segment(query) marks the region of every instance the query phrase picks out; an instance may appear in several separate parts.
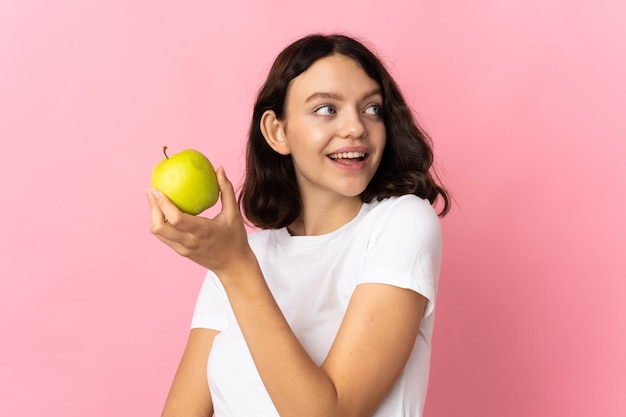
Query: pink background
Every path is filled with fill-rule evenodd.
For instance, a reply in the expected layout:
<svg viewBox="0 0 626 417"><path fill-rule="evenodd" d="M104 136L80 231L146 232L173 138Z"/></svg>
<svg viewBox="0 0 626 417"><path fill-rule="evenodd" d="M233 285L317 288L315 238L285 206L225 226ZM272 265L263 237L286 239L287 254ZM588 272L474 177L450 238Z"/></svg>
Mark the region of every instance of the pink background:
<svg viewBox="0 0 626 417"><path fill-rule="evenodd" d="M626 416L626 284L624 279L626 178L626 7L622 1L395 1L293 2L285 0L243 2L103 0L5 0L0 3L0 231L0 416L158 416L184 344L195 299L203 274L202 269L177 256L150 235L144 190L164 144L173 151L194 146L239 180L243 166L243 149L253 98L276 53L289 42L311 31L343 31L367 39L381 54L434 139L435 151L458 204L443 222L446 249L442 275L427 416L523 417L532 416Z"/></svg>

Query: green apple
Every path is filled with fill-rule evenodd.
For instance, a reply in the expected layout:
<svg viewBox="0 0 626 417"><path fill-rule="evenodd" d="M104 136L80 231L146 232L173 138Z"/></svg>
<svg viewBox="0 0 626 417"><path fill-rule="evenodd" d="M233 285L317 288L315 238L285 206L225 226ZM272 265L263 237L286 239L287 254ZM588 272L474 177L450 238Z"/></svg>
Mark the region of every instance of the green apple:
<svg viewBox="0 0 626 417"><path fill-rule="evenodd" d="M168 147L164 146L163 151L166 158L156 165L152 172L151 179L152 186L164 194L183 212L194 215L198 214L217 203L219 191L215 170L207 157L197 150L187 149L168 157L166 151Z"/></svg>

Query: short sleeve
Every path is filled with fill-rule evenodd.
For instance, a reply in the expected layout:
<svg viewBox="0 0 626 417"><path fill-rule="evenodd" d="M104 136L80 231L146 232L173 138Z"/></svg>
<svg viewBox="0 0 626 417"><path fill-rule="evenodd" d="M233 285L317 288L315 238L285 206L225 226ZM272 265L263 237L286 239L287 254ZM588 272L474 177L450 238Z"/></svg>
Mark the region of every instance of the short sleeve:
<svg viewBox="0 0 626 417"><path fill-rule="evenodd" d="M224 330L229 322L229 314L230 308L225 291L216 275L212 271L208 271L198 296L191 324L191 328L205 328L220 331Z"/></svg>
<svg viewBox="0 0 626 417"><path fill-rule="evenodd" d="M364 271L358 283L380 283L410 289L423 295L428 301L424 317L430 315L434 310L442 253L442 239L439 218L430 203L413 195L407 195L397 198L385 205L385 209L377 216L367 248Z"/></svg>

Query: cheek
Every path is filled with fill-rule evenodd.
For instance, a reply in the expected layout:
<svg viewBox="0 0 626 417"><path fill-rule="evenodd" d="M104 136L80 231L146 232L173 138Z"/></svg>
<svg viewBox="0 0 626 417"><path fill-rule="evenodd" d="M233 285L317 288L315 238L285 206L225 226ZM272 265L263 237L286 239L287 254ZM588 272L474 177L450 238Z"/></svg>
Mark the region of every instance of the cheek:
<svg viewBox="0 0 626 417"><path fill-rule="evenodd" d="M375 128L371 132L371 139L381 155L387 143L386 131L384 126Z"/></svg>
<svg viewBox="0 0 626 417"><path fill-rule="evenodd" d="M287 133L287 140L292 153L303 154L311 154L322 153L329 141L329 134L323 130L316 128L314 129L309 127L309 128L297 130L291 130L289 135Z"/></svg>

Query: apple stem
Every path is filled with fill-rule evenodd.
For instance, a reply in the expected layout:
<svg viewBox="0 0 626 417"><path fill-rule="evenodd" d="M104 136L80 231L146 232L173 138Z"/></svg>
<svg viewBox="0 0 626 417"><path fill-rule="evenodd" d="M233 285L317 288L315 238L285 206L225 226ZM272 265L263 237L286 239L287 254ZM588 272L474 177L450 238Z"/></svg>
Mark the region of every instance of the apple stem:
<svg viewBox="0 0 626 417"><path fill-rule="evenodd" d="M168 158L169 160L169 158L166 152L167 148L167 146L163 146L163 152L167 160Z"/></svg>

